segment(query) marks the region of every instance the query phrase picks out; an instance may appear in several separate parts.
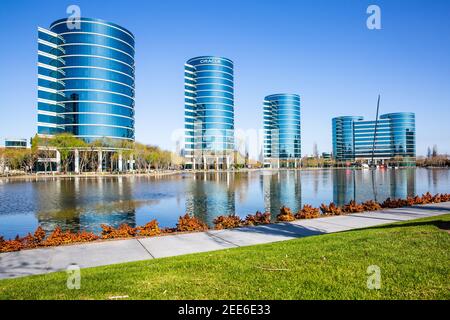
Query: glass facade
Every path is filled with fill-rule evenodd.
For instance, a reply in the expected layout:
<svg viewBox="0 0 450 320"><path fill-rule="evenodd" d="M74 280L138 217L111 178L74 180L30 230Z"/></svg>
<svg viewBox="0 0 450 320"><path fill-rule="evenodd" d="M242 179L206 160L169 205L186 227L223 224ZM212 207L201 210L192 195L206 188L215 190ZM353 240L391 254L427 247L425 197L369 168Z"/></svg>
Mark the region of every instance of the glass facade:
<svg viewBox="0 0 450 320"><path fill-rule="evenodd" d="M68 132L88 142L105 138L112 139L116 141L134 140L134 98L135 94L134 67L134 35L124 28L112 23L96 19L81 18L69 23L67 19L58 20L51 24L50 29L38 28L38 134L48 136L64 132Z"/></svg>
<svg viewBox="0 0 450 320"><path fill-rule="evenodd" d="M194 166L201 163L205 165L207 161L219 161L223 166L234 150L234 85L233 62L227 58L210 56L202 56L188 60L185 66L185 155L187 159L186 163Z"/></svg>
<svg viewBox="0 0 450 320"><path fill-rule="evenodd" d="M277 161L281 160L285 161L294 160L294 166L301 157L301 137L300 96L296 94L273 94L265 97L263 104L264 108L264 162L272 165L273 160Z"/></svg>
<svg viewBox="0 0 450 320"><path fill-rule="evenodd" d="M364 121L362 117L339 117L333 119L333 150L336 160L347 160L351 161L361 159L366 160L371 159L373 154L375 160L401 159L405 162L414 162L416 157L415 142L415 117L414 113L402 112L381 115L376 125L376 120Z"/></svg>
<svg viewBox="0 0 450 320"><path fill-rule="evenodd" d="M332 129L333 135L332 139L333 149L333 154L335 158L342 161L347 160L355 160L354 131L354 122L363 120L363 117L353 116L343 116L341 117L337 117L332 119Z"/></svg>
<svg viewBox="0 0 450 320"><path fill-rule="evenodd" d="M6 138L5 141L5 148L26 148L27 146L27 139L20 139Z"/></svg>

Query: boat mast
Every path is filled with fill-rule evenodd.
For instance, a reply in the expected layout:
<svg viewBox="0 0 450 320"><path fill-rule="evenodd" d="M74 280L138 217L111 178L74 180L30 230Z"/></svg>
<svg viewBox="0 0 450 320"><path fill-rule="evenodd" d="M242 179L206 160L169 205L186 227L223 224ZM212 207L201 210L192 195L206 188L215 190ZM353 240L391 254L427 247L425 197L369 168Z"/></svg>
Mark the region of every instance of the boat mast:
<svg viewBox="0 0 450 320"><path fill-rule="evenodd" d="M374 164L375 146L377 130L378 125L379 109L380 98L380 94L379 93L378 98L377 105L376 116L374 132L373 144L372 151L371 165L373 166Z"/></svg>

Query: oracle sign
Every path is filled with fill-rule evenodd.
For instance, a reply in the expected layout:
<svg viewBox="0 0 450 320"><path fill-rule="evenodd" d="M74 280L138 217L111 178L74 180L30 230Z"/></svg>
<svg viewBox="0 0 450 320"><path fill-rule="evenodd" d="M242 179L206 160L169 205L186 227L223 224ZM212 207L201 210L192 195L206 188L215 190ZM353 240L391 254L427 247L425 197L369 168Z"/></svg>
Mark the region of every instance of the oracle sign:
<svg viewBox="0 0 450 320"><path fill-rule="evenodd" d="M220 64L221 62L221 60L216 58L210 58L206 59L201 59L199 62L202 64L211 64L209 63Z"/></svg>

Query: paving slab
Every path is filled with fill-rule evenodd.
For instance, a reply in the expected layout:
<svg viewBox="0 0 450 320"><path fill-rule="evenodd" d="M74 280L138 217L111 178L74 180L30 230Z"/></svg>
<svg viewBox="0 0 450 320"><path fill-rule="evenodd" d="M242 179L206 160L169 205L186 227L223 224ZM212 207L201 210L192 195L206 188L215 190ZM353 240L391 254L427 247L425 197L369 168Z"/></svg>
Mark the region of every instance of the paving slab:
<svg viewBox="0 0 450 320"><path fill-rule="evenodd" d="M347 215L328 217L327 223L343 226L349 227L351 229L356 229L370 227L378 225L392 223L398 221L393 221L389 219L377 218L371 217L367 214L365 215L355 216L351 215Z"/></svg>
<svg viewBox="0 0 450 320"><path fill-rule="evenodd" d="M307 228L303 226L290 223L279 223L273 224L252 227L238 228L235 229L219 230L210 231L211 234L238 246L244 246L281 241L307 236L315 235L324 233L311 228Z"/></svg>
<svg viewBox="0 0 450 320"><path fill-rule="evenodd" d="M49 268L49 263L51 259L52 251L50 248L38 248L40 249L25 250L16 252L0 253L0 279L18 277L37 274L47 273Z"/></svg>
<svg viewBox="0 0 450 320"><path fill-rule="evenodd" d="M309 229L313 231L316 231L320 233L331 233L345 231L353 229L353 227L333 223L333 220L329 220L334 217L329 217L325 218L321 218L302 220L297 220L290 223L300 225Z"/></svg>
<svg viewBox="0 0 450 320"><path fill-rule="evenodd" d="M161 237L145 238L139 239L140 243L151 253L153 257L157 258L202 252L218 250L236 247L236 245L216 237L211 236L208 232L199 232L195 233L163 236Z"/></svg>
<svg viewBox="0 0 450 320"><path fill-rule="evenodd" d="M131 239L129 240L116 240L59 247L54 247L49 266L50 271L54 271L65 270L70 264L75 264L82 268L99 266L111 264L144 260L153 258L151 254L135 239Z"/></svg>

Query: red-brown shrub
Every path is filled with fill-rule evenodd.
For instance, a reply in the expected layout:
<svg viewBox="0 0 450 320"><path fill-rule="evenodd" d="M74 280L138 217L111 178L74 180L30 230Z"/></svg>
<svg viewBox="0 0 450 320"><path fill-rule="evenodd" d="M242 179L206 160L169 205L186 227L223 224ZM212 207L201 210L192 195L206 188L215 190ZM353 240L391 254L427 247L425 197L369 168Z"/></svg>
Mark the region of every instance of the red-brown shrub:
<svg viewBox="0 0 450 320"><path fill-rule="evenodd" d="M320 217L320 213L319 209L306 204L305 204L302 209L297 212L295 216L296 219L311 219Z"/></svg>
<svg viewBox="0 0 450 320"><path fill-rule="evenodd" d="M219 216L214 219L213 222L215 224L215 228L216 230L229 229L239 227L243 224L243 221L238 216L234 215L229 215L227 216Z"/></svg>
<svg viewBox="0 0 450 320"><path fill-rule="evenodd" d="M155 236L160 234L161 232L158 223L156 219L155 219L142 226L140 226L136 228L137 230L137 235L140 236Z"/></svg>
<svg viewBox="0 0 450 320"><path fill-rule="evenodd" d="M336 206L332 201L328 206L324 204L323 203L320 207L321 212L327 215L342 215L343 213L341 208Z"/></svg>
<svg viewBox="0 0 450 320"><path fill-rule="evenodd" d="M258 211L253 215L250 215L252 214L247 215L245 219L244 224L248 226L253 226L263 224L267 224L271 223L271 213L268 212L262 213Z"/></svg>
<svg viewBox="0 0 450 320"><path fill-rule="evenodd" d="M136 236L137 231L136 228L134 228L126 224L122 224L117 228L115 228L111 226L102 224L101 226L102 230L102 239L124 238L128 238Z"/></svg>
<svg viewBox="0 0 450 320"><path fill-rule="evenodd" d="M369 200L362 203L362 205L364 209L364 211L375 211L380 210L382 209L381 205L377 202L373 200Z"/></svg>
<svg viewBox="0 0 450 320"><path fill-rule="evenodd" d="M364 210L364 206L355 202L356 201L352 200L342 208L342 211L345 213L356 213L363 212Z"/></svg>
<svg viewBox="0 0 450 320"><path fill-rule="evenodd" d="M185 216L180 216L178 220L177 227L177 231L181 232L196 231L206 231L209 227L203 222L197 218L193 216L192 217L188 214L183 215Z"/></svg>
<svg viewBox="0 0 450 320"><path fill-rule="evenodd" d="M283 222L288 221L294 221L295 219L295 218L290 208L284 206L280 208L280 212L277 216L277 221Z"/></svg>

